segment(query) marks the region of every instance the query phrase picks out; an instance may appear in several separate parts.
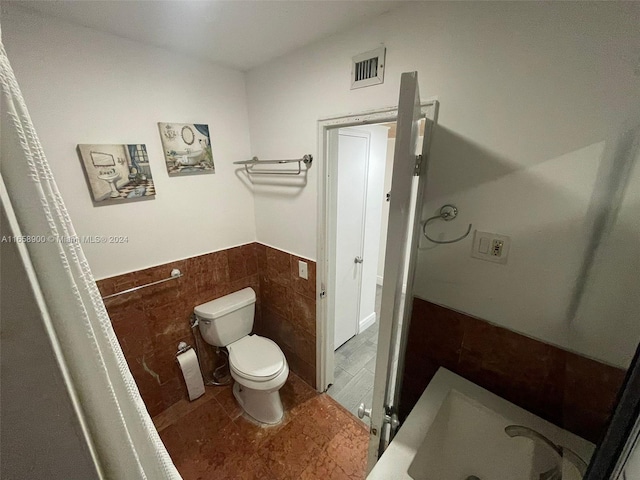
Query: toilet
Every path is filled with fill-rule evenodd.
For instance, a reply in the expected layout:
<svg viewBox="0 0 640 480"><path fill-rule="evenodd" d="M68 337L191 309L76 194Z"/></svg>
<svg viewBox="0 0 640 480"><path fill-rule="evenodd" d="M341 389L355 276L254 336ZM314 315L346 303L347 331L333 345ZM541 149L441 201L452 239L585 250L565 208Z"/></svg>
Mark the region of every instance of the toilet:
<svg viewBox="0 0 640 480"><path fill-rule="evenodd" d="M275 424L281 421L284 413L279 391L286 381L289 373L289 368L284 354L274 341L251 333L254 321L256 295L252 287L241 290L197 306L194 310L202 337L208 344L218 347L226 347L229 353L230 372L234 380L233 393L236 399L246 413L259 422L267 424Z"/></svg>

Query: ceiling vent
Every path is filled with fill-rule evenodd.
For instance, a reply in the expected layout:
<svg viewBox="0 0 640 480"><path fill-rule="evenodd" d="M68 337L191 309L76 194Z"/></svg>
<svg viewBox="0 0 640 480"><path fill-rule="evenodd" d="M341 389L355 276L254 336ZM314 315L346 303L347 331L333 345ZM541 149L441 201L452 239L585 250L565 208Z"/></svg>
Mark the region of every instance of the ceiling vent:
<svg viewBox="0 0 640 480"><path fill-rule="evenodd" d="M380 48L356 56L352 58L351 89L355 89L384 83L384 72L386 48L381 46Z"/></svg>

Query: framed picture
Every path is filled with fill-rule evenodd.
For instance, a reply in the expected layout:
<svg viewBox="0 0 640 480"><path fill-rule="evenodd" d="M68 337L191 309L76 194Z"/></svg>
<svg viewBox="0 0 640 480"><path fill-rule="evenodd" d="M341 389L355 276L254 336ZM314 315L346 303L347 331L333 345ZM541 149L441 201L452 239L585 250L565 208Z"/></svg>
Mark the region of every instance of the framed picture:
<svg viewBox="0 0 640 480"><path fill-rule="evenodd" d="M130 199L155 196L155 187L152 176L146 146L142 144L78 144L78 150L86 175L92 197L95 202L116 202Z"/></svg>
<svg viewBox="0 0 640 480"><path fill-rule="evenodd" d="M168 174L174 176L190 174L215 173L215 168L212 153L208 125L202 124L158 123Z"/></svg>

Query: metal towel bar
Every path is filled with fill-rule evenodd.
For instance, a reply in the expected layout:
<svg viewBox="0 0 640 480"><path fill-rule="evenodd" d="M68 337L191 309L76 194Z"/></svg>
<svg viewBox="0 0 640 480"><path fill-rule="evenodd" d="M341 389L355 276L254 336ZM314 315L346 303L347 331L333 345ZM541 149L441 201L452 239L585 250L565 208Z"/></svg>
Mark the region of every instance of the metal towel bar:
<svg viewBox="0 0 640 480"><path fill-rule="evenodd" d="M171 272L170 277L164 279L149 283L134 287L118 292L102 297L104 300L121 295L129 293L145 288L172 280L176 279L183 276L179 269L173 269Z"/></svg>
<svg viewBox="0 0 640 480"><path fill-rule="evenodd" d="M299 175L302 171L302 164L304 163L308 169L312 165L313 157L310 153L299 159L277 160L259 160L256 156L249 160L232 162L235 164L244 166L247 174L278 175ZM298 165L298 171L283 171L267 170L261 171L252 169L257 165L262 165L279 164L294 163L295 161Z"/></svg>

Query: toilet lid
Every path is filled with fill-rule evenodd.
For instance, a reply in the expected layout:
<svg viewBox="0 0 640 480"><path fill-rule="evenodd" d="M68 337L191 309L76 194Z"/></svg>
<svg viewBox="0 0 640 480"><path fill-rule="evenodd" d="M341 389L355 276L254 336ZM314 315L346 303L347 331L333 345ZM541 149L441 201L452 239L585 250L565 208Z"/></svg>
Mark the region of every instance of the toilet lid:
<svg viewBox="0 0 640 480"><path fill-rule="evenodd" d="M276 343L269 339L255 335L248 335L233 343L227 346L229 353L231 366L238 372L253 377L272 377L281 372L284 366L284 355Z"/></svg>

